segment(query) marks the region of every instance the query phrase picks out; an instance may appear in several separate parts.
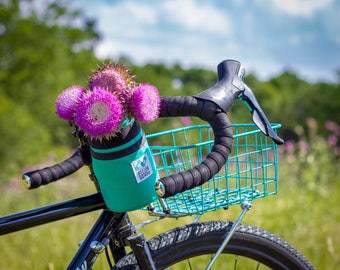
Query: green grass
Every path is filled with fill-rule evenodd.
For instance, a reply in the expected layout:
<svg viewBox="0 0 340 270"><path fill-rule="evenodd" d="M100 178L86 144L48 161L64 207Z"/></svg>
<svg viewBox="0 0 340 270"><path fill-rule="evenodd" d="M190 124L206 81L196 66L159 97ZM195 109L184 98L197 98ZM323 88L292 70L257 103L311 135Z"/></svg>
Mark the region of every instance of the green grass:
<svg viewBox="0 0 340 270"><path fill-rule="evenodd" d="M340 262L340 212L337 208L340 204L340 195L339 156L333 154L324 142L319 137L309 151L304 152L300 149L286 150L281 155L279 193L276 195L253 201L253 209L244 217L244 223L255 225L279 235L298 249L314 264L317 269L336 269ZM79 241L83 240L98 216L99 212L89 214L45 225L0 237L0 247L2 258L0 262L0 269L65 269L77 250ZM0 205L0 216L29 209L82 195L89 194L94 191L93 185L86 176L87 172L84 170L71 177L37 190L27 191L19 184L20 180L14 178L0 185L1 192ZM181 219L167 219L149 225L142 230L147 238L178 225L190 222L192 216ZM202 220L218 219L229 220L235 220L240 212L240 207L235 206L226 211L220 210L203 216ZM137 223L148 218L147 214L142 211L136 211L131 213L132 220ZM100 256L98 264L94 269L107 269L104 256Z"/></svg>

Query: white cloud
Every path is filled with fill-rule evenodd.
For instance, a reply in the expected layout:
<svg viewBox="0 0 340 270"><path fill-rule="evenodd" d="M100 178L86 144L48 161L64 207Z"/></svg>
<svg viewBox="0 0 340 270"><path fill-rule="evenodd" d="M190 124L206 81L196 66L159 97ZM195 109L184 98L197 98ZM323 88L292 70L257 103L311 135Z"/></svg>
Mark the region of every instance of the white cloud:
<svg viewBox="0 0 340 270"><path fill-rule="evenodd" d="M232 29L230 21L226 13L224 13L215 6L207 3L198 3L197 1L191 0L182 1L180 0L175 0L173 1L167 1L163 2L163 8L165 12L165 15L168 21L180 27L193 31L208 32L212 34L230 34Z"/></svg>
<svg viewBox="0 0 340 270"><path fill-rule="evenodd" d="M122 55L130 56L134 60L140 60L141 57L152 54L151 49L153 46L154 41L158 39L160 30L157 28L158 20L158 11L150 4L131 1L120 1L116 3L106 2L99 1L92 11L98 20L98 26L103 37L103 39L95 49L96 55L101 58L105 58L110 57L117 58Z"/></svg>
<svg viewBox="0 0 340 270"><path fill-rule="evenodd" d="M100 27L105 34L110 35L114 35L132 37L141 36L146 33L142 30L153 25L157 22L157 18L155 10L150 6L143 4L135 3L128 1L122 1L115 5L107 3L100 4L97 8L97 14L101 14L98 18Z"/></svg>
<svg viewBox="0 0 340 270"><path fill-rule="evenodd" d="M329 7L333 0L274 0L273 2L276 7L277 8L291 15L310 17L311 16L318 10L321 10L326 8Z"/></svg>
<svg viewBox="0 0 340 270"><path fill-rule="evenodd" d="M163 61L169 63L180 62L185 65L193 65L201 63L207 63L216 58L220 50L216 50L215 46L219 46L223 50L223 44L216 44L215 38L226 39L224 38L231 34L231 23L228 16L211 4L200 4L196 1L192 0L184 1L176 0L172 1L146 2L141 3L133 1L122 1L115 4L111 4L107 2L97 4L97 10L99 26L105 38L96 49L96 54L100 57L112 57L116 58L123 54L128 56L134 61L138 63L144 63L148 61Z"/></svg>
<svg viewBox="0 0 340 270"><path fill-rule="evenodd" d="M339 66L339 54L336 49L336 44L339 44L339 18L338 13L339 7L333 0L286 0L224 1L182 0L150 1L127 0L111 1L107 0L89 1L74 0L86 9L89 15L95 17L98 21L98 28L104 37L96 48L96 54L101 58L110 58L114 60L123 55L128 56L135 64L144 64L149 62L180 63L186 67L197 66L215 69L217 64L223 59L230 58L240 60L250 72L256 72L262 79L278 74L283 69L291 66L313 80L320 78L331 78L335 68ZM323 12L325 16L314 16L319 10ZM287 14L295 17L287 22Z"/></svg>

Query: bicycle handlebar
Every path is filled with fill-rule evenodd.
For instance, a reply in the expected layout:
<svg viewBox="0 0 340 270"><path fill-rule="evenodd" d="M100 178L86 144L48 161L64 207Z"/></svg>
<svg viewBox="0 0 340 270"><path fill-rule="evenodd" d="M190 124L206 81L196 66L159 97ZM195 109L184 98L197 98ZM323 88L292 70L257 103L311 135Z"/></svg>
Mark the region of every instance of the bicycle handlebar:
<svg viewBox="0 0 340 270"><path fill-rule="evenodd" d="M231 123L225 113L213 102L200 99L196 97L186 96L188 97L162 97L160 117L191 116L196 116L208 122L212 127L215 139L214 140L214 144L210 153L205 160L193 168L186 171L175 174L159 179L156 184L156 190L158 195L163 198L172 196L176 194L203 184L214 176L222 167L225 163L231 151L233 138Z"/></svg>
<svg viewBox="0 0 340 270"><path fill-rule="evenodd" d="M48 167L41 169L28 172L23 175L22 178L24 186L28 189L32 189L40 187L42 185L46 185L50 183L58 180L70 175L82 167L84 163L80 150L77 150L71 157L58 164Z"/></svg>
<svg viewBox="0 0 340 270"><path fill-rule="evenodd" d="M192 169L165 177L159 179L156 184L156 188L157 194L161 197L168 197L203 184L214 176L226 162L231 151L233 138L231 124L227 114L236 99L239 99L246 103L247 107L252 112L254 122L266 136L270 136L277 144L282 144L283 140L272 130L271 125L252 92L243 82L244 70L239 62L232 60L225 60L218 65L218 81L214 86L206 90L195 96L191 96L161 97L161 102L160 117L191 116L196 116L207 122L211 125L215 137L213 147L210 154L202 162ZM89 160L80 149L70 158L58 164L43 169L30 172L23 175L23 180L26 187L30 189L45 185L71 174L80 168L85 164L89 164Z"/></svg>

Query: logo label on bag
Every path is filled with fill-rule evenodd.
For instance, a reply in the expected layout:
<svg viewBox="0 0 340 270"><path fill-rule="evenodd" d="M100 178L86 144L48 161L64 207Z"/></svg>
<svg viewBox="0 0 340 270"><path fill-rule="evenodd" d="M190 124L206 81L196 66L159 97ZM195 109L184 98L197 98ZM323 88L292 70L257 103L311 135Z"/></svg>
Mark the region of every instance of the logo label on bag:
<svg viewBox="0 0 340 270"><path fill-rule="evenodd" d="M147 154L145 154L138 158L138 159L131 162L131 165L135 175L137 183L139 183L143 181L147 178L153 173L151 164L149 158Z"/></svg>

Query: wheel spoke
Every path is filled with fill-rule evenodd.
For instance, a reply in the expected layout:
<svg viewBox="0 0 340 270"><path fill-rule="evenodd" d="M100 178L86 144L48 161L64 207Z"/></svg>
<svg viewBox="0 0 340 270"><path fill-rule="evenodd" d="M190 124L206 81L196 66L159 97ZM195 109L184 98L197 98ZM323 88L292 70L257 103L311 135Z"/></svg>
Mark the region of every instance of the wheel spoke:
<svg viewBox="0 0 340 270"><path fill-rule="evenodd" d="M187 259L188 264L190 268L188 269L192 270L193 269L191 263L190 259Z"/></svg>
<svg viewBox="0 0 340 270"><path fill-rule="evenodd" d="M238 255L235 255L234 269L235 270L237 269Z"/></svg>

